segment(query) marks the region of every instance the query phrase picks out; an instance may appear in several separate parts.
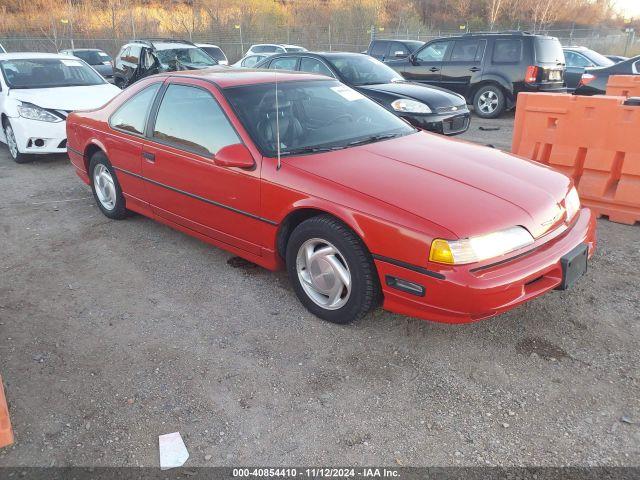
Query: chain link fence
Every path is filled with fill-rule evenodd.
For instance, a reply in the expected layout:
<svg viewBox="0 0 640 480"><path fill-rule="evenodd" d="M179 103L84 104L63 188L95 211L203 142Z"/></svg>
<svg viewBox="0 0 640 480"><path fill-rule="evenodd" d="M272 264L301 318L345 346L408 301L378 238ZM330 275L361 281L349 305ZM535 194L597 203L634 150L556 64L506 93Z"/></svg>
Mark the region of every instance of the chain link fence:
<svg viewBox="0 0 640 480"><path fill-rule="evenodd" d="M16 34L0 33L0 42L8 52L24 51L53 52L69 48L99 48L113 55L117 53L121 45L134 38L168 37L185 39L198 43L209 43L217 45L223 49L232 62L240 58L252 44L263 43L282 43L300 45L310 50L321 51L343 51L358 52L366 50L372 38L397 39L411 39L427 41L437 38L459 35L466 30L408 30L388 29L372 26L365 28L348 28L308 26L300 27L276 27L266 35L263 31L244 30L237 25L205 32L159 35L156 31L136 29L133 24L131 30L86 34L74 34L58 35L47 32L31 32ZM617 31L593 29L551 29L541 33L558 37L563 45L579 45L588 47L606 54L614 54L631 56L640 54L640 39L633 34Z"/></svg>

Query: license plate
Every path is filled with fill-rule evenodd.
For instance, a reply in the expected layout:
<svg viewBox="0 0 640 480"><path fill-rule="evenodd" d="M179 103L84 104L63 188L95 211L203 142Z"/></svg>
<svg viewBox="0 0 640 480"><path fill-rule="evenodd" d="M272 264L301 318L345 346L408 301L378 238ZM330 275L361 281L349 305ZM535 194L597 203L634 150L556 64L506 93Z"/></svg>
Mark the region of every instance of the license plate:
<svg viewBox="0 0 640 480"><path fill-rule="evenodd" d="M561 71L557 70L554 70L549 72L549 80L556 81L560 81L561 79Z"/></svg>
<svg viewBox="0 0 640 480"><path fill-rule="evenodd" d="M562 281L558 288L560 290L565 290L569 288L587 271L588 257L588 246L585 244L580 244L567 254L561 258L562 273L563 275Z"/></svg>

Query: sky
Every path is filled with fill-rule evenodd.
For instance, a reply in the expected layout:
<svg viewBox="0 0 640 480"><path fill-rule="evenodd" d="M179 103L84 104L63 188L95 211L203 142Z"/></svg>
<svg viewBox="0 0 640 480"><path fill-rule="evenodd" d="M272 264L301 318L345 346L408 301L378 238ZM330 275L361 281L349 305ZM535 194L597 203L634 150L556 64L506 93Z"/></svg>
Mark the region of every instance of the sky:
<svg viewBox="0 0 640 480"><path fill-rule="evenodd" d="M625 16L640 17L640 0L614 0L614 3L618 11Z"/></svg>

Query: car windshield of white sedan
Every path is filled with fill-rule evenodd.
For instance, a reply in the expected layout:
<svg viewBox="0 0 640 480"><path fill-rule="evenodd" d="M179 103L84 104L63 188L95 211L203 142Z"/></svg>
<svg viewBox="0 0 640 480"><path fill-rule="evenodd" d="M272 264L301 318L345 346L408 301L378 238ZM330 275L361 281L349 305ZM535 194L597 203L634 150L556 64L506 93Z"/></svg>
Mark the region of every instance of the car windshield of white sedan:
<svg viewBox="0 0 640 480"><path fill-rule="evenodd" d="M101 85L106 83L100 75L80 60L71 58L67 59L46 58L42 59L21 59L5 60L0 62L0 68L7 84L12 89L28 89Z"/></svg>
<svg viewBox="0 0 640 480"><path fill-rule="evenodd" d="M396 71L372 57L365 55L347 55L343 57L333 56L328 59L340 73L346 82L352 85L366 85L383 84L403 81L403 77L399 75Z"/></svg>
<svg viewBox="0 0 640 480"><path fill-rule="evenodd" d="M336 81L289 81L278 83L277 90L278 109L276 106L276 84L272 83L226 88L225 94L246 129L264 154L272 157L277 154L277 139L279 138L281 155L308 154L345 148L414 133L415 129L376 103L350 88Z"/></svg>
<svg viewBox="0 0 640 480"><path fill-rule="evenodd" d="M199 48L193 47L186 47L184 48L180 48L157 50L156 54L160 62L165 65L170 65L173 63L178 63L190 66L199 67L216 66L217 62Z"/></svg>

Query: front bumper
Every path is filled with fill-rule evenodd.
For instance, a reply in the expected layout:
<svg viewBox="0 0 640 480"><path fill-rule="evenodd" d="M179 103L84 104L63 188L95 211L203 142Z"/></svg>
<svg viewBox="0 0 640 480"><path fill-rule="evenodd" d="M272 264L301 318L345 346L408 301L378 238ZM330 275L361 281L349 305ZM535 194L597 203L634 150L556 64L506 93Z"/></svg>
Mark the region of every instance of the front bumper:
<svg viewBox="0 0 640 480"><path fill-rule="evenodd" d="M421 115L403 114L402 117L411 123L415 127L419 129L450 136L461 134L468 130L470 123L470 112L466 109L461 111L446 113L423 114Z"/></svg>
<svg viewBox="0 0 640 480"><path fill-rule="evenodd" d="M559 286L562 280L561 257L582 243L587 244L589 258L593 255L596 243L596 217L586 208L581 210L577 219L565 232L525 253L502 262L478 268L475 264L453 267L430 275L379 259L375 260L384 296L383 308L401 314L446 323L466 323L488 318L512 309ZM401 291L389 285L387 277L397 278L422 286L424 290L422 296Z"/></svg>
<svg viewBox="0 0 640 480"><path fill-rule="evenodd" d="M64 153L67 151L66 144L67 139L66 132L66 121L54 122L46 122L27 119L20 117L9 118L16 138L19 152L25 154L41 154Z"/></svg>

